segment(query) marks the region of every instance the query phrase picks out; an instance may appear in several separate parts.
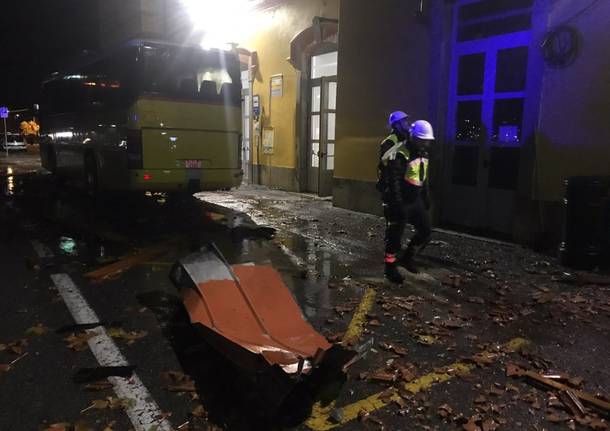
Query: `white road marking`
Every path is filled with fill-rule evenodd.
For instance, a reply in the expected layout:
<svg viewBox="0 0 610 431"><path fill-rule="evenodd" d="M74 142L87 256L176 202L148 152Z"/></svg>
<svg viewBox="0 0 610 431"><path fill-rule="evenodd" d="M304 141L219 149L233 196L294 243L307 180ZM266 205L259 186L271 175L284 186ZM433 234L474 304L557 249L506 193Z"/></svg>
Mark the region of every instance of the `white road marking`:
<svg viewBox="0 0 610 431"><path fill-rule="evenodd" d="M44 259L48 258L52 258L54 257L54 253L45 245L38 241L32 239L31 243L39 258Z"/></svg>
<svg viewBox="0 0 610 431"><path fill-rule="evenodd" d="M163 418L160 409L138 376L134 372L130 378L112 377L107 378L112 384L118 398L131 400L125 409L136 431L148 431L152 429L159 431L172 431L171 424ZM95 312L88 304L70 277L66 274L53 274L51 278L77 324L85 324L98 323L99 319ZM89 334L96 334L87 341L91 351L101 366L128 366L129 364L114 342L107 334L103 327L87 330Z"/></svg>

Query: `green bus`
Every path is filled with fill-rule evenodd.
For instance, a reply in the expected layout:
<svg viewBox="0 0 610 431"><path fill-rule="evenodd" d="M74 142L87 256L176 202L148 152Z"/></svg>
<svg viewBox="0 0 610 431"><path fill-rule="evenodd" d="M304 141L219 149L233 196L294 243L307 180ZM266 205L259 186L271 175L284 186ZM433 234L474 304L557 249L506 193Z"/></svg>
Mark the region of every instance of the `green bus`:
<svg viewBox="0 0 610 431"><path fill-rule="evenodd" d="M90 191L196 192L206 190L226 189L240 185L243 175L241 163L241 89L239 56L235 53L219 50L204 50L198 47L143 41L134 41L111 54L65 73L55 74L43 84L43 99L41 105L41 127L44 138L41 143L41 160L44 167L60 178L78 180Z"/></svg>

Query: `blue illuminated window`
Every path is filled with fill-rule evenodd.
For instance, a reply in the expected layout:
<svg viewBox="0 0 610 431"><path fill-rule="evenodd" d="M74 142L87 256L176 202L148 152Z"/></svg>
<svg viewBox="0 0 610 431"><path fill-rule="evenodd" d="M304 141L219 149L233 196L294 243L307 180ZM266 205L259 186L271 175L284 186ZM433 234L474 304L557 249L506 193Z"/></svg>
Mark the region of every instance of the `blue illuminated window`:
<svg viewBox="0 0 610 431"><path fill-rule="evenodd" d="M524 31L531 29L532 23L532 14L531 10L534 0L485 0L461 6L458 13L458 25L457 40L461 42L471 40L482 39L493 36Z"/></svg>

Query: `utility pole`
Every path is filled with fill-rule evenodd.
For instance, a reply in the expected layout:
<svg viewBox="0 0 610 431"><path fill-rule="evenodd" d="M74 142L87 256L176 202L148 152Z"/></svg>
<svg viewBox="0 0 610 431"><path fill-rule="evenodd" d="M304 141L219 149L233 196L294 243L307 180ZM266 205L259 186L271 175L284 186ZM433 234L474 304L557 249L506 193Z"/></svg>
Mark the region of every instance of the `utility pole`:
<svg viewBox="0 0 610 431"><path fill-rule="evenodd" d="M4 126L4 142L6 153L6 154L7 159L9 154L8 149L8 136L6 120L8 117L9 113L9 109L6 107L0 107L0 116L3 120Z"/></svg>

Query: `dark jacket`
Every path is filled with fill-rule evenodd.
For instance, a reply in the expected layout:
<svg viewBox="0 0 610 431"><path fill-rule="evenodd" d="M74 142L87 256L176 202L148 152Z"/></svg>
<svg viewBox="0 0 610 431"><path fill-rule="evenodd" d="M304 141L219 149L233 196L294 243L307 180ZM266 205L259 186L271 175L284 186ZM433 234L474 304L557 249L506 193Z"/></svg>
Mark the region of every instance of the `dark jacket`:
<svg viewBox="0 0 610 431"><path fill-rule="evenodd" d="M423 150L418 148L409 140L395 131L392 133L397 136L398 141L404 141L404 147L407 151L400 152L396 157L390 160L382 161L383 156L395 145L394 141L389 138L383 141L380 146L379 159L379 175L378 188L382 194L383 203L394 205L410 205L416 202L418 198L421 198L426 208L430 207L429 194L428 178L427 171L422 185L413 185L406 181L405 177L408 167L410 161L420 158L428 159L428 154ZM404 153L408 154L409 159L408 161Z"/></svg>

